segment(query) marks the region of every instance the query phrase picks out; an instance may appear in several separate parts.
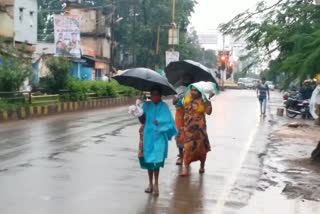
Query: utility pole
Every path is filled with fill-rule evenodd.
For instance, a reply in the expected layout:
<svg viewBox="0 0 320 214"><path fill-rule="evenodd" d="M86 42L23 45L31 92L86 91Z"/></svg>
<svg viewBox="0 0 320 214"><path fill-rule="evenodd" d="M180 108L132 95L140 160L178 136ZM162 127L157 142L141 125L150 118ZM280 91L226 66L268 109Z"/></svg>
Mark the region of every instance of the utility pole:
<svg viewBox="0 0 320 214"><path fill-rule="evenodd" d="M133 48L132 52L133 50L132 56L133 54L133 64L135 68L136 66L136 0L133 0Z"/></svg>
<svg viewBox="0 0 320 214"><path fill-rule="evenodd" d="M172 9L172 21L171 25L160 25L158 26L157 35L156 51L156 55L159 56L160 48L160 38L161 28L164 27L171 29L171 36L172 36L171 40L171 44L172 46L171 51L174 51L174 41L176 26L175 20L175 16L176 0L173 0ZM156 64L155 67L156 72L159 68L159 64ZM170 30L169 32L169 38L170 38ZM167 39L169 40L169 46L170 44L170 39Z"/></svg>
<svg viewBox="0 0 320 214"><path fill-rule="evenodd" d="M114 25L114 21L115 7L114 0L112 0L112 11L111 24L110 29L111 37L110 54L109 72L109 81L111 81L111 79L113 68L113 53L114 37L114 29L113 31Z"/></svg>
<svg viewBox="0 0 320 214"><path fill-rule="evenodd" d="M176 0L173 0L173 5L172 10L173 8L172 13L172 51L174 51L174 39L176 27L175 20L175 12Z"/></svg>

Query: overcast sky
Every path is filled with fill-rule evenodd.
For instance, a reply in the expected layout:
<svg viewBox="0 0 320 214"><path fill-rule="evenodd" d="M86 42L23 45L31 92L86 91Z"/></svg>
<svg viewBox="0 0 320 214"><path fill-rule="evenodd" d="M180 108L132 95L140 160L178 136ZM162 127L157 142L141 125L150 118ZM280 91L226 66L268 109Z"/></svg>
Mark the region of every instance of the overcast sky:
<svg viewBox="0 0 320 214"><path fill-rule="evenodd" d="M259 0L198 0L198 3L195 8L195 11L192 16L192 24L198 32L205 32L210 31L216 29L220 23L226 22L233 18L233 17L249 8L253 8Z"/></svg>

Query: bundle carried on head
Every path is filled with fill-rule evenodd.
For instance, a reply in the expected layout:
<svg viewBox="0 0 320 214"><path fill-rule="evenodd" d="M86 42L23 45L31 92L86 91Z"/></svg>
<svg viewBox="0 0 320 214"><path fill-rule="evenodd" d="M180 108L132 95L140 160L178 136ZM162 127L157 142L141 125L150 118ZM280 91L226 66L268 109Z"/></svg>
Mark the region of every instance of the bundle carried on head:
<svg viewBox="0 0 320 214"><path fill-rule="evenodd" d="M205 102L209 101L214 95L216 95L220 94L220 92L217 88L216 84L212 82L206 82L202 81L200 82L194 83L190 85L187 89L185 93L185 97L190 97L190 90L188 90L192 87L194 87L201 93L203 101Z"/></svg>

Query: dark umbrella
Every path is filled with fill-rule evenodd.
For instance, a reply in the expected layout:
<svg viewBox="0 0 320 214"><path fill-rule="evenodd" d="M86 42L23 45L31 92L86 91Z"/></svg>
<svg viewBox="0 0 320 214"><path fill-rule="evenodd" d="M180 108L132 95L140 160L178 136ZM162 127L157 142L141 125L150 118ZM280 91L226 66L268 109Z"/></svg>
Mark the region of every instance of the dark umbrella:
<svg viewBox="0 0 320 214"><path fill-rule="evenodd" d="M162 88L162 93L164 96L177 94L176 93L176 92L172 86L164 76L162 76L155 71L145 68L132 68L134 69L130 69L126 70L120 74L113 77L115 79L122 85L130 86L142 91L150 91L153 86L158 85Z"/></svg>
<svg viewBox="0 0 320 214"><path fill-rule="evenodd" d="M203 65L197 62L190 60L183 60L185 61L180 61L172 62L165 68L165 72L166 76L170 83L176 87L177 87L183 84L182 78L186 75L192 77L194 83L197 82L203 81L212 82L216 83L218 85L216 80L212 75L210 69Z"/></svg>

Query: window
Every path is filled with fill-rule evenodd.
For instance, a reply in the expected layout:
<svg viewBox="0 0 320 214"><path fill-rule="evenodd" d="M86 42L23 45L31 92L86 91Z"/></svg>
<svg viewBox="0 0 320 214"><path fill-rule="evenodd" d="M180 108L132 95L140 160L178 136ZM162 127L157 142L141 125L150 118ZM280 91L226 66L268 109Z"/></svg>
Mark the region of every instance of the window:
<svg viewBox="0 0 320 214"><path fill-rule="evenodd" d="M19 19L21 23L23 19L23 12L24 8L20 7L19 10Z"/></svg>
<svg viewBox="0 0 320 214"><path fill-rule="evenodd" d="M34 12L35 11L30 11L30 27L33 27L33 23L34 25L33 21L34 17L33 18Z"/></svg>

